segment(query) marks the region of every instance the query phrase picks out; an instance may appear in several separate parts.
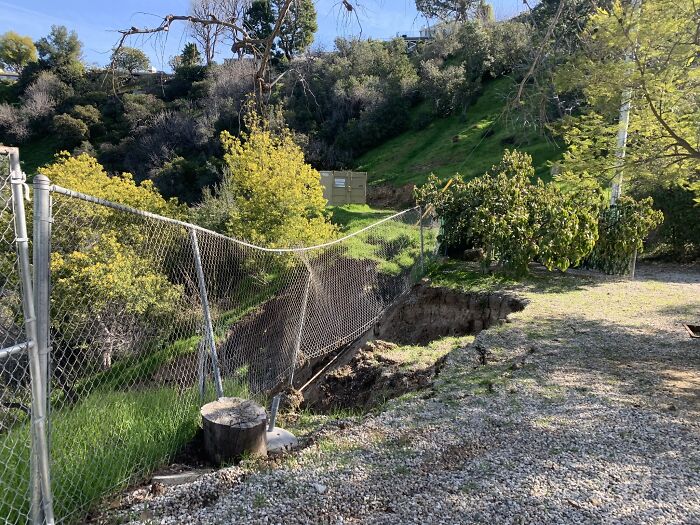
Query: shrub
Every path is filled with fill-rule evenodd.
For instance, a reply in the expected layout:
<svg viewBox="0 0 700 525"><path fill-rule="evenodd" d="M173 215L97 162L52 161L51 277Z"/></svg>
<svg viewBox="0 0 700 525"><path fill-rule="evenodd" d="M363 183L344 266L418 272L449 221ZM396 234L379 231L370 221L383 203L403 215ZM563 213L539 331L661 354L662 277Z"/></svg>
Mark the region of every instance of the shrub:
<svg viewBox="0 0 700 525"><path fill-rule="evenodd" d="M635 251L641 252L643 248L643 241L651 230L659 226L663 220L663 213L653 209L653 199L647 198L637 201L627 195L618 199L616 204L605 210L600 214L599 223L599 237L592 252L586 259L584 264L588 267L594 268L609 274L616 274L623 275L628 272L631 259Z"/></svg>
<svg viewBox="0 0 700 525"><path fill-rule="evenodd" d="M145 125L154 119L160 112L164 110L165 106L163 101L150 94L125 94L123 97L123 115L125 119L129 124L132 129Z"/></svg>
<svg viewBox="0 0 700 525"><path fill-rule="evenodd" d="M465 80L465 70L463 65L455 66L444 66L439 58L422 62L420 66L421 88L423 96L434 104L433 109L437 115L444 116L451 114L467 100L470 94L470 87Z"/></svg>
<svg viewBox="0 0 700 525"><path fill-rule="evenodd" d="M197 213L199 221L209 228L265 246L282 247L304 244L316 244L327 240L334 235L335 229L324 214L325 202L320 181L320 174L305 162L302 151L294 142L288 130L281 130L277 135L263 128L259 121L248 118L247 125L249 131L240 138L234 137L227 132L221 134L224 157L228 170L223 179L212 191L207 191Z"/></svg>
<svg viewBox="0 0 700 525"><path fill-rule="evenodd" d="M600 193L569 194L552 184L546 184L539 180L533 183L534 169L529 155L515 151L506 151L501 162L482 177L466 182L458 176L447 191L443 191L439 180L434 176L417 193L422 204L432 204L443 221L444 232L440 241L461 249L468 247L482 248L484 255L483 262L486 266L496 259L503 268L515 274L526 274L530 261L539 261L549 269L557 268L563 270L578 264L592 249L597 237L597 218L600 200Z"/></svg>
<svg viewBox="0 0 700 525"><path fill-rule="evenodd" d="M99 123L101 119L101 114L98 108L92 105L77 105L73 107L70 113L73 117L83 121L89 126L92 126Z"/></svg>
<svg viewBox="0 0 700 525"><path fill-rule="evenodd" d="M661 211L664 216L664 221L658 229L659 254L671 256L675 258L690 259L700 257L700 209L695 201L695 195L689 182L681 181L667 185L658 185L647 193L653 198L655 208Z"/></svg>
<svg viewBox="0 0 700 525"><path fill-rule="evenodd" d="M29 137L30 131L26 121L21 117L20 110L15 106L5 103L0 103L0 137L3 141L12 142L22 142Z"/></svg>
<svg viewBox="0 0 700 525"><path fill-rule="evenodd" d="M22 98L22 104L23 114L30 120L35 121L52 115L57 107L73 95L74 92L72 88L58 78L58 76L51 72L44 71L40 73L32 83L27 87Z"/></svg>
<svg viewBox="0 0 700 525"><path fill-rule="evenodd" d="M52 126L55 135L58 139L63 147L71 148L89 137L89 130L87 125L82 121L64 113L53 117Z"/></svg>
<svg viewBox="0 0 700 525"><path fill-rule="evenodd" d="M186 214L186 209L180 205L176 199L165 200L157 191L151 181L145 181L140 184L135 183L131 174L127 173L116 176L109 176L97 160L86 154L73 157L65 151L57 154L54 163L39 169L40 173L50 178L53 183L77 191L136 208L175 218L183 218ZM107 213L112 213L109 209L104 209ZM97 209L94 205L91 209Z"/></svg>
<svg viewBox="0 0 700 525"><path fill-rule="evenodd" d="M56 228L53 233L51 269L53 285L52 298L52 318L56 335L56 360L63 369L86 372L97 365L96 353L101 355L102 367L109 367L114 353L140 350L138 340L148 333L147 327L160 326L165 318L171 318L182 291L179 286L172 284L160 269L174 240L163 233L159 241L161 250L157 258L148 256L149 251L141 248L151 235L141 220L132 215L81 201L72 200L61 208L61 228ZM182 211L177 202L164 200L149 181L137 186L129 174L110 178L95 159L84 153L74 158L62 152L53 164L38 170L56 184L101 198L158 213L178 216Z"/></svg>

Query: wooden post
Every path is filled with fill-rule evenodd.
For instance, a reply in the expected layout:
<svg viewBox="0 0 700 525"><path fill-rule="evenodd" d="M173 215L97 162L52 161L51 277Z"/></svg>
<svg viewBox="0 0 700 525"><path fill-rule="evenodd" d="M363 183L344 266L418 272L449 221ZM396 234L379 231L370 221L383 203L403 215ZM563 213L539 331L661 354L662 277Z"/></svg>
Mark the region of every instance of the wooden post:
<svg viewBox="0 0 700 525"><path fill-rule="evenodd" d="M201 411L204 437L204 447L209 458L216 464L230 463L241 458L244 454L259 455L267 455L267 416L264 408L251 400L223 397L202 407Z"/></svg>

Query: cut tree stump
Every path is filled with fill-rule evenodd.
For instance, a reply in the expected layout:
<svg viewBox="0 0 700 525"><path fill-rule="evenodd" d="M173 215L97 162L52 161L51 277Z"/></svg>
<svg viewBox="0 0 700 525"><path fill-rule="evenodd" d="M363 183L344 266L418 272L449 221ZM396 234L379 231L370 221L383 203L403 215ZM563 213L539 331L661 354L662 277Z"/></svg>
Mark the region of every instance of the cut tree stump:
<svg viewBox="0 0 700 525"><path fill-rule="evenodd" d="M267 455L267 416L264 408L253 401L239 398L222 398L218 400L204 405L201 410L204 438L204 447L209 458L216 464L229 463L241 458L244 454L259 455Z"/></svg>

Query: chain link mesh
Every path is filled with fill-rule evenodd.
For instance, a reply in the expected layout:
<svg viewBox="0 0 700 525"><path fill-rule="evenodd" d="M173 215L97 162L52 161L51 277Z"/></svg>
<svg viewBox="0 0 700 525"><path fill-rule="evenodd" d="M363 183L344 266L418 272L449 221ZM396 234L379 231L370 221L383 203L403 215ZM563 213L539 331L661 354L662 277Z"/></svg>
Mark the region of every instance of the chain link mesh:
<svg viewBox="0 0 700 525"><path fill-rule="evenodd" d="M27 350L22 346L26 341L22 306L21 285L16 252L12 191L7 157L0 155L0 522L23 523L29 521L31 435L30 418L31 396Z"/></svg>
<svg viewBox="0 0 700 525"><path fill-rule="evenodd" d="M420 274L422 220L426 255L434 251L437 233L430 220L421 218L419 208L410 209L331 244L291 250L267 250L190 225L127 211L55 189L52 193L51 274L50 453L55 515L60 523L75 521L106 494L144 477L175 455L198 431L200 405L216 398L215 381L218 371L224 395L252 398L266 404L270 393L287 386L303 364L332 352L362 335L396 298L407 291ZM10 344L23 338L10 299L18 295L14 274L3 267L1 336ZM16 426L24 442L13 442L13 453L28 458L30 433L25 413L2 409L3 434L10 436ZM3 379L2 399L28 399L26 363L17 359L12 366L0 362L0 370L20 373L22 381ZM15 472L1 472L7 463L0 465L0 485L12 483L16 508L27 509L28 480L17 480ZM214 366L207 340L207 323L202 302L202 283L207 292L218 367ZM199 282L197 251L204 282ZM0 443L3 454L10 441L6 439Z"/></svg>

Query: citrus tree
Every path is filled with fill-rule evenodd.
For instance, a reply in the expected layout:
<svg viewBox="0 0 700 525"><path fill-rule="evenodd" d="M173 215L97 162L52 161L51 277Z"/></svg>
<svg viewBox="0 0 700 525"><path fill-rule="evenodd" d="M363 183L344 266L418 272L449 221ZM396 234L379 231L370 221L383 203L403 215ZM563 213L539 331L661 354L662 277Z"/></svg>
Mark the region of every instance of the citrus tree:
<svg viewBox="0 0 700 525"><path fill-rule="evenodd" d="M601 201L599 192L579 193L568 193L557 186L534 179L534 170L531 157L524 153L506 150L501 162L483 176L469 181L457 176L448 190L443 191L439 180L432 176L427 185L418 191L419 200L425 204L432 204L443 221L444 231L442 241L452 246L480 248L483 252L482 262L487 265L495 260L506 270L515 274L526 274L530 261L539 261L550 270L556 268L563 270L580 263L592 250L597 238L598 216Z"/></svg>

